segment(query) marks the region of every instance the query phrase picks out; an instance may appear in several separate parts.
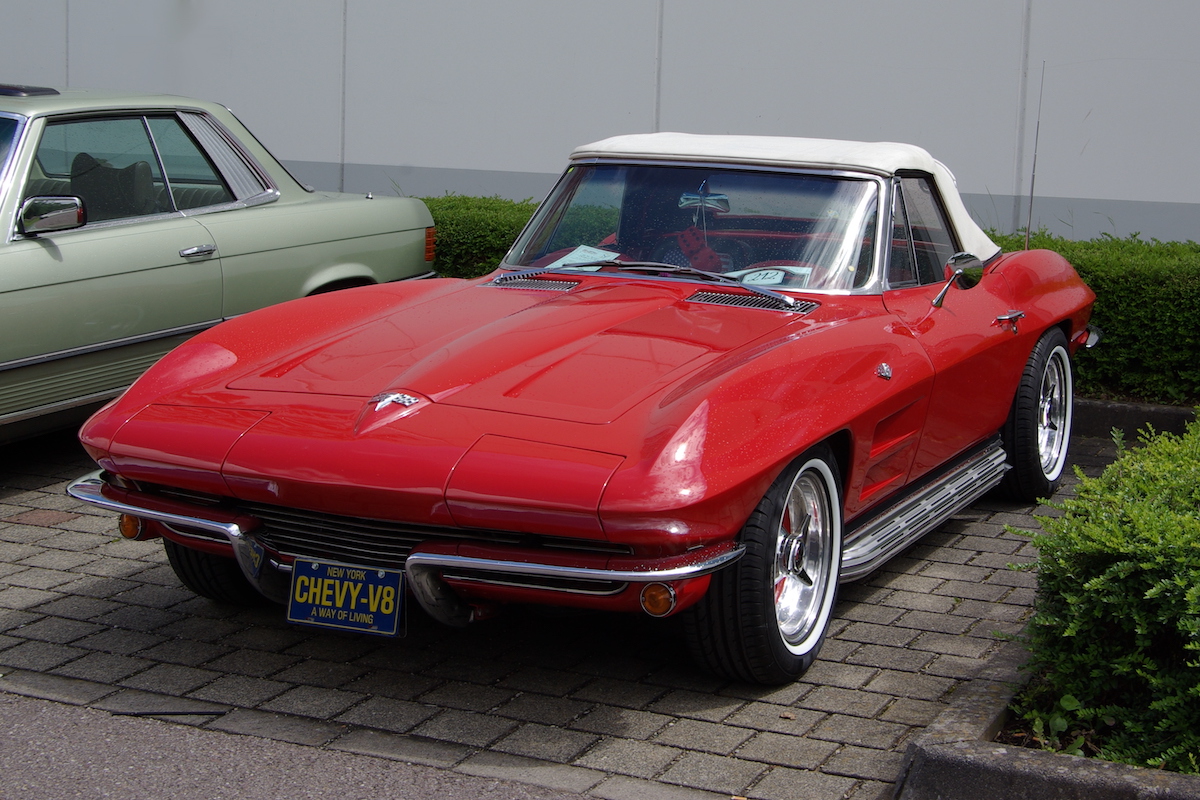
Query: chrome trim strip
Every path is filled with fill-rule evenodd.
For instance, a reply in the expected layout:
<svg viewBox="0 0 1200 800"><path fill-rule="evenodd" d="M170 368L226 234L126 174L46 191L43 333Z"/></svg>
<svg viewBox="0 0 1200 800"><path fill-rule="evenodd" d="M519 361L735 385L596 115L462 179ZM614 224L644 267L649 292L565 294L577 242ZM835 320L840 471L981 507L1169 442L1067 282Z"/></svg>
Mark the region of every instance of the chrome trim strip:
<svg viewBox="0 0 1200 800"><path fill-rule="evenodd" d="M455 568L481 572L581 580L615 581L637 583L679 580L710 574L739 560L745 552L745 545L737 544L727 551L693 564L657 570L616 570L548 565L544 564L412 552L405 561L405 570ZM101 489L105 484L101 471L96 471L71 482L66 492L76 499L107 510L140 517L172 525L178 525L221 534L234 543L247 535L237 523L223 523L196 516L155 510L137 506L104 496Z"/></svg>
<svg viewBox="0 0 1200 800"><path fill-rule="evenodd" d="M405 573L408 584L421 607L436 620L452 626L465 626L476 616L472 607L455 593L437 573L444 568L456 568L503 575L633 583L677 580L709 574L737 561L745 552L744 544L736 544L729 550L719 555L688 566L657 570L614 570L572 567L425 553L411 553L405 561Z"/></svg>
<svg viewBox="0 0 1200 800"><path fill-rule="evenodd" d="M486 585L539 590L568 594L574 594L590 596L614 596L623 592L629 584L623 582L610 589L589 589L541 584L534 580L521 581L520 576L509 580L462 574L443 574L443 579L466 583L474 583Z"/></svg>
<svg viewBox="0 0 1200 800"><path fill-rule="evenodd" d="M244 199L180 210L174 213L185 217L193 217L205 214L222 212L244 208L248 208L266 204L276 201L281 195L278 189L269 189Z"/></svg>
<svg viewBox="0 0 1200 800"><path fill-rule="evenodd" d="M181 537L191 539L200 542L208 542L208 543L225 541L224 532L218 532L210 531L211 535L203 535L193 530L187 530L172 523L162 522L163 526L175 534Z"/></svg>
<svg viewBox="0 0 1200 800"><path fill-rule="evenodd" d="M189 515L155 510L132 505L106 497L101 493L104 482L101 476L104 471L96 471L76 480L69 484L66 491L73 498L107 510L152 520L168 525L179 525L222 535L229 541L239 566L247 579L259 592L273 601L283 603L287 601L290 576L283 572L263 569L264 556L262 548L235 522L224 523Z"/></svg>
<svg viewBox="0 0 1200 800"><path fill-rule="evenodd" d="M572 567L425 553L411 553L405 563L406 573L411 570L453 568L516 575L582 580L616 581L632 583L643 583L680 580L711 574L739 560L745 552L745 546L737 543L730 550L692 565L654 570L614 570L578 567Z"/></svg>
<svg viewBox="0 0 1200 800"><path fill-rule="evenodd" d="M182 214L177 211L169 211L130 217L126 217L90 222L81 227L55 232L55 236L68 236L80 231L91 231L163 220L179 218ZM12 241L37 239L37 235L28 235L17 232Z"/></svg>
<svg viewBox="0 0 1200 800"><path fill-rule="evenodd" d="M13 412L6 415L0 416L0 425L15 423L57 412L104 401L121 394L128 387L120 387L62 401Z"/></svg>
<svg viewBox="0 0 1200 800"><path fill-rule="evenodd" d="M24 185L24 175L17 175L18 165L25 150L26 143L31 131L33 118L11 112L4 112L3 116L17 120L17 127L11 145L2 165L0 165L0 199L7 198L11 192L16 196ZM11 204L12 213L10 216L0 217L0 223L5 229L4 234L0 241L7 243L24 237L16 232L16 218L19 202Z"/></svg>
<svg viewBox="0 0 1200 800"><path fill-rule="evenodd" d="M76 499L107 510L169 524L181 525L223 535L232 542L245 536L241 526L235 523L222 523L197 517L153 510L133 505L109 498L102 494L102 487L106 484L101 477L102 471L96 471L71 482L66 490L69 495Z"/></svg>
<svg viewBox="0 0 1200 800"><path fill-rule="evenodd" d="M745 545L735 544L727 551L692 564L664 569L624 570L555 566L543 564L410 552L404 563L405 573L419 601L436 618L450 624L463 624L470 619L470 608L453 594L435 573L444 568L456 568L479 572L518 576L633 583L680 580L708 575L737 561L745 552ZM228 539L244 575L264 595L279 602L287 602L290 569L264 569L262 548L241 526L233 522L219 522L192 515L144 508L103 496L103 470L97 470L70 483L66 491L73 498L107 510L153 520L169 526L188 527L221 535Z"/></svg>
<svg viewBox="0 0 1200 800"><path fill-rule="evenodd" d="M845 583L865 576L999 483L1009 468L1004 450L999 440L993 440L985 448L968 459L947 475L914 494L878 512L844 544L840 582Z"/></svg>
<svg viewBox="0 0 1200 800"><path fill-rule="evenodd" d="M72 357L105 351L131 345L144 343L174 336L199 333L218 324L223 320L217 319L203 322L105 342L77 347L45 354L18 359L0 364L0 372L59 360Z"/></svg>

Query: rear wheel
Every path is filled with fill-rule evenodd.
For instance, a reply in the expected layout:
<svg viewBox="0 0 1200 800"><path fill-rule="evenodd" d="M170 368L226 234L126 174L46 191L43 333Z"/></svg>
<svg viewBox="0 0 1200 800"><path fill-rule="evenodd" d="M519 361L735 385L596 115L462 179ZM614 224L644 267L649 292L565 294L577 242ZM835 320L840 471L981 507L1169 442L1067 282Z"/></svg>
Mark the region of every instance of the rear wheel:
<svg viewBox="0 0 1200 800"><path fill-rule="evenodd" d="M1058 487L1066 462L1072 423L1073 383L1066 337L1060 329L1054 327L1040 338L1029 358L1003 431L1003 439L1010 469L1001 485L1004 493L1013 498L1031 502L1050 497Z"/></svg>
<svg viewBox="0 0 1200 800"><path fill-rule="evenodd" d="M162 541L172 569L186 587L197 594L221 603L237 605L256 605L267 601L247 580L235 560L183 547L164 537Z"/></svg>
<svg viewBox="0 0 1200 800"><path fill-rule="evenodd" d="M811 449L780 475L750 517L741 534L747 552L735 565L714 575L706 596L684 616L688 645L697 661L714 673L731 679L767 684L792 682L814 662L827 632L836 595L841 560L842 534L840 482L836 463L827 447Z"/></svg>

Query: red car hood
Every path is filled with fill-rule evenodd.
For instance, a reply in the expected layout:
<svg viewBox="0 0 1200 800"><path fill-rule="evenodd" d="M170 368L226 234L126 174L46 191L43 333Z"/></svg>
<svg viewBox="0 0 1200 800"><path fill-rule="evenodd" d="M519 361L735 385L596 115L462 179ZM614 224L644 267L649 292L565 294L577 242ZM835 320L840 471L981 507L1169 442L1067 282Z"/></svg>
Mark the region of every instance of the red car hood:
<svg viewBox="0 0 1200 800"><path fill-rule="evenodd" d="M632 280L593 281L569 293L508 288L485 282L399 306L335 337L304 345L227 383L230 389L241 391L302 393L367 398L390 392L419 394L440 404L515 413L593 424L610 422L645 397L740 346L790 321L792 315L685 302L698 287L694 284Z"/></svg>

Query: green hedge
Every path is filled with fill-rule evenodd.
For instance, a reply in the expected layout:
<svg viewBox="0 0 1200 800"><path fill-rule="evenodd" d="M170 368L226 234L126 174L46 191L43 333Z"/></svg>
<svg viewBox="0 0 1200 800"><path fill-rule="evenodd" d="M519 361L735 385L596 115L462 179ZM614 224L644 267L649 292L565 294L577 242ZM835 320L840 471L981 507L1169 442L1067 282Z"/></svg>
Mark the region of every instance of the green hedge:
<svg viewBox="0 0 1200 800"><path fill-rule="evenodd" d="M1061 504L1062 517L1039 519L1046 533L1033 540L1039 549L1037 598L1029 635L1036 681L1016 707L1043 743L1077 753L1091 749L1105 759L1200 773L1200 486L1200 422L1194 422L1183 436L1164 434L1143 437L1144 447L1123 451L1098 479L1081 477L1075 496Z"/></svg>
<svg viewBox="0 0 1200 800"><path fill-rule="evenodd" d="M1105 334L1098 347L1080 353L1076 360L1078 392L1093 397L1187 405L1200 404L1200 243L1144 241L1135 235L1124 240L1108 236L1086 241L1070 241L1041 232L1031 238L1030 247L1054 250L1065 257L1097 295L1092 320ZM993 232L991 237L1007 251L1023 249L1024 235L998 235Z"/></svg>
<svg viewBox="0 0 1200 800"><path fill-rule="evenodd" d="M497 266L537 207L537 203L527 200L518 202L496 197L475 197L448 194L443 196L421 198L429 208L437 229L437 255L436 268L439 274L447 277L470 278L488 273Z"/></svg>

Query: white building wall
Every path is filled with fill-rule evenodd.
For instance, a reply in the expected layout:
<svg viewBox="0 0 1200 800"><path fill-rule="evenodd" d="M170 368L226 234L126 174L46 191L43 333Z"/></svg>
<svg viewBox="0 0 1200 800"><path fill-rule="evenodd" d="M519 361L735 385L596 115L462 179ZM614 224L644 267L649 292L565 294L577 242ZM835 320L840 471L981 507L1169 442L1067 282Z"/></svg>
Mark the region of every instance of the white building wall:
<svg viewBox="0 0 1200 800"><path fill-rule="evenodd" d="M429 195L446 191L526 197L545 193L574 145L619 133L670 130L906 141L922 145L953 169L973 211L983 223L1007 231L1024 225L1041 99L1033 225L1078 238L1135 232L1164 239L1200 239L1200 158L1192 142L1200 117L1194 98L1200 70L1191 40L1200 26L1200 3L1188 0L862 0L846 4L798 0L449 0L70 0L0 0L0 81L175 93L224 102L305 180L322 187Z"/></svg>

